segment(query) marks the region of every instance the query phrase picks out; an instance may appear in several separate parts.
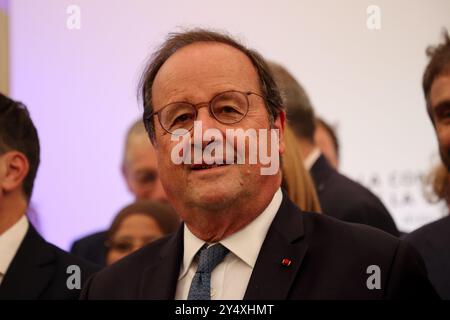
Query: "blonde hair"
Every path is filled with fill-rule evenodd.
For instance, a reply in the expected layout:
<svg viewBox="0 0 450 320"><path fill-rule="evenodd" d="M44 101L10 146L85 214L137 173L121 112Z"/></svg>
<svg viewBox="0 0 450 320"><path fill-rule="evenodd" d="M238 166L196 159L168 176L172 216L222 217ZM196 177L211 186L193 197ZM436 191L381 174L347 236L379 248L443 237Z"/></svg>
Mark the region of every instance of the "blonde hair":
<svg viewBox="0 0 450 320"><path fill-rule="evenodd" d="M286 125L284 132L284 140L286 148L282 161L283 181L283 186L286 190L290 199L302 210L321 213L321 209L320 205L313 181L309 173L304 166L302 155L297 145L295 136L292 130Z"/></svg>

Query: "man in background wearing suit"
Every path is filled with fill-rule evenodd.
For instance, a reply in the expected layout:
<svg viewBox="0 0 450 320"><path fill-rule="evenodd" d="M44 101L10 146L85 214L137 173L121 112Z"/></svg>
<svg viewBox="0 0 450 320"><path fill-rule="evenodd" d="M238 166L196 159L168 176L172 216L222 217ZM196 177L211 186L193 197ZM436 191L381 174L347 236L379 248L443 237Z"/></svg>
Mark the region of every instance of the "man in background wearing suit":
<svg viewBox="0 0 450 320"><path fill-rule="evenodd" d="M279 168L270 174L261 174L268 164L230 163L221 158L230 152L228 148L220 158L225 165L202 163L178 163L172 159L175 153L189 159L198 148L205 150L212 143L225 142L231 129L254 130L260 133L255 140L270 139L268 154L280 155L284 153L283 132L285 117L279 92L265 61L258 53L245 47L226 35L201 29L172 34L152 57L143 75L141 85L147 131L157 151L160 178L169 200L184 222L176 233L156 241L91 277L83 291L82 298L87 299L354 299L435 298L436 294L426 277L423 264L416 252L406 244L388 234L364 225L346 223L324 215L301 212L281 189L281 173ZM379 285L372 286L368 280L367 268L380 270ZM203 143L188 140L197 135L199 130L216 129L214 137L204 134ZM180 138L187 139L185 151L178 149ZM250 146L247 142L244 150L248 154Z"/></svg>
<svg viewBox="0 0 450 320"><path fill-rule="evenodd" d="M166 202L167 200L158 176L155 150L149 141L142 120L138 120L131 126L126 135L124 155L122 166L122 173L129 190L134 196L136 200L156 200ZM77 240L72 244L71 253L102 266L106 266L106 255L107 249L106 245L107 231L100 231Z"/></svg>
<svg viewBox="0 0 450 320"><path fill-rule="evenodd" d="M69 289L68 282L69 276L75 272L68 266L77 266L81 272L81 283L93 272L99 269L79 258L67 253L47 242L41 237L27 219L25 214L27 210L40 160L40 147L37 132L25 106L0 94L0 299L77 299L80 292L75 278Z"/></svg>
<svg viewBox="0 0 450 320"><path fill-rule="evenodd" d="M427 110L435 130L438 139L440 152L442 160L449 171L450 169L450 39L448 32L444 32L444 42L436 47L430 47L427 51L430 60L425 70L423 78L423 88L427 106ZM450 215L422 227L406 236L405 240L415 246L424 259L430 279L437 291L443 299L450 300Z"/></svg>
<svg viewBox="0 0 450 320"><path fill-rule="evenodd" d="M292 128L297 138L299 148L304 157L305 166L310 173L314 181L323 213L344 221L369 225L387 232L395 236L400 236L395 223L388 211L378 197L361 185L338 172L328 161L321 152L314 139L316 124L313 107L306 92L297 80L282 66L272 62L270 66L282 95L288 123Z"/></svg>

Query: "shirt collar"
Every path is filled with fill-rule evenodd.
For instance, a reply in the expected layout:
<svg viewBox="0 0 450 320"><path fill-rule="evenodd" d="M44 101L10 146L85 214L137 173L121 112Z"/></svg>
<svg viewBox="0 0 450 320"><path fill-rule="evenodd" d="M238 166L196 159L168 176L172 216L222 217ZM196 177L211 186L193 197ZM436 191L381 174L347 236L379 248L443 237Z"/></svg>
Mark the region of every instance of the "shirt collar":
<svg viewBox="0 0 450 320"><path fill-rule="evenodd" d="M29 227L29 222L24 214L16 223L2 234L0 236L0 273L5 275L11 262L16 254L16 253L26 234Z"/></svg>
<svg viewBox="0 0 450 320"><path fill-rule="evenodd" d="M271 201L264 211L249 224L237 232L223 239L219 242L230 251L252 268L254 267L262 245L264 241L269 228L281 204L283 196L280 187L274 195ZM185 224L184 229L184 253L183 262L180 273L179 279L183 278L186 274L199 249L206 243L194 235Z"/></svg>
<svg viewBox="0 0 450 320"><path fill-rule="evenodd" d="M304 161L304 165L305 167L308 171L311 170L311 169L320 156L321 154L320 149L316 147L316 148L313 149L307 157L305 157Z"/></svg>

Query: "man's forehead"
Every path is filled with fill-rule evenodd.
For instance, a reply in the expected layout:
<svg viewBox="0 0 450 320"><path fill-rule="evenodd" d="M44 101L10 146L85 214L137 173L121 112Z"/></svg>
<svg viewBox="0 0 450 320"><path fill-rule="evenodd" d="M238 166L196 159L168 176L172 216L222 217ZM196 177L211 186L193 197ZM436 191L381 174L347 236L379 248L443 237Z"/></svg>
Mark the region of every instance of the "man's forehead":
<svg viewBox="0 0 450 320"><path fill-rule="evenodd" d="M140 159L145 158L149 161L156 160L156 152L153 146L149 140L145 135L136 135L131 137L127 144L126 149L126 160L131 162Z"/></svg>
<svg viewBox="0 0 450 320"><path fill-rule="evenodd" d="M434 107L441 103L441 102L450 100L450 72L445 73L439 76L434 80L431 88L430 97L431 106Z"/></svg>
<svg viewBox="0 0 450 320"><path fill-rule="evenodd" d="M220 89L221 86L252 86L249 90L256 90L259 83L257 71L249 57L246 54L235 48L226 44L211 42L198 42L187 46L180 49L169 58L162 66L156 75L152 90L153 90L153 95L157 101L160 93L173 95L182 94L196 86L208 87Z"/></svg>

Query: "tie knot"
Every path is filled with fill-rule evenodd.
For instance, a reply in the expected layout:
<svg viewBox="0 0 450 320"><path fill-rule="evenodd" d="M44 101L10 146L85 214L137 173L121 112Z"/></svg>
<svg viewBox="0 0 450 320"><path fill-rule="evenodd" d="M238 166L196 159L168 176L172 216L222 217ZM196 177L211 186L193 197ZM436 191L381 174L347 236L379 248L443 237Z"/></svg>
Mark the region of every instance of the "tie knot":
<svg viewBox="0 0 450 320"><path fill-rule="evenodd" d="M228 249L223 246L219 243L209 247L202 248L199 252L199 262L197 272L211 273L214 268L221 262L229 251Z"/></svg>

